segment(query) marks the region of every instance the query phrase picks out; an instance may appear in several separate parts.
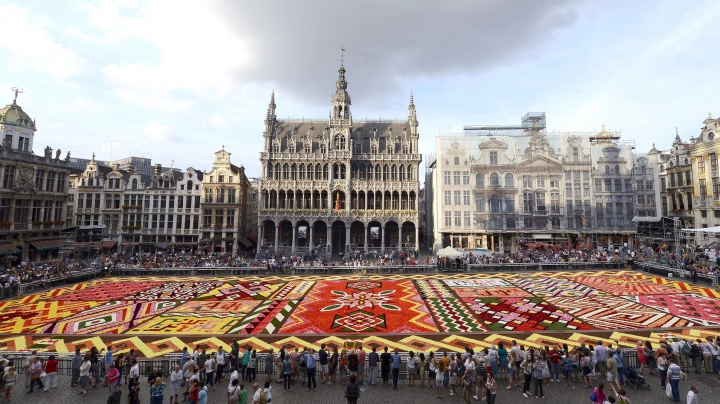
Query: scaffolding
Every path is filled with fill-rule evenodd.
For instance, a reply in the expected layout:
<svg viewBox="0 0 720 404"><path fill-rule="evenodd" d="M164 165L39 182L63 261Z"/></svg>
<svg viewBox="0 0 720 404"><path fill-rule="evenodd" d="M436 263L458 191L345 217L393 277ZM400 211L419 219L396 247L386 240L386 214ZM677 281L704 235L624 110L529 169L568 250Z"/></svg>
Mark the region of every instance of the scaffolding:
<svg viewBox="0 0 720 404"><path fill-rule="evenodd" d="M546 117L545 112L529 112L521 117L521 125L464 125L465 136L526 136L532 131L540 132L546 135Z"/></svg>
<svg viewBox="0 0 720 404"><path fill-rule="evenodd" d="M107 232L106 225L97 225L95 226L77 226L64 229L61 232L61 236L65 239L63 243L60 247L59 256L61 260L67 259L72 259L83 267L89 267L92 262L102 254L103 248L103 238Z"/></svg>

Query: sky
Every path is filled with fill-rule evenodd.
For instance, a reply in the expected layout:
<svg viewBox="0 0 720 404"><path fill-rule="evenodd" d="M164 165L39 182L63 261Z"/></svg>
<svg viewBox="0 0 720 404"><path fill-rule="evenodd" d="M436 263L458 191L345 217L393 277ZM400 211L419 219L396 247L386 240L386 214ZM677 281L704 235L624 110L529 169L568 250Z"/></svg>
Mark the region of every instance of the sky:
<svg viewBox="0 0 720 404"><path fill-rule="evenodd" d="M410 92L414 95L420 127L420 153L433 153L437 134L461 132L463 124L517 124L527 111L545 111L549 131L600 131L602 125L636 141L637 152L669 148L677 129L684 141L698 134L708 112L720 115L720 78L717 24L720 14L720 2L706 1L469 1L385 0L347 1L131 0L0 0L0 104L13 102L12 86L24 89L17 102L37 123L34 151L40 154L46 145L71 151L73 157L109 160L133 155L147 157L164 166L210 170L216 152L224 146L235 165L244 165L248 176L259 176L263 123L271 92L275 90L278 118L327 118L342 54L355 118L406 118Z"/></svg>

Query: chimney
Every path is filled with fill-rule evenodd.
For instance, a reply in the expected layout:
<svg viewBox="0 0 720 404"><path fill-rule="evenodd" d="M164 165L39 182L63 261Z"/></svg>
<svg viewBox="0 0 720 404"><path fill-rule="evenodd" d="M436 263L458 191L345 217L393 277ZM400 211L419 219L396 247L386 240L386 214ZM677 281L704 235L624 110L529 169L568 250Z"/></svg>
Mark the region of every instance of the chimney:
<svg viewBox="0 0 720 404"><path fill-rule="evenodd" d="M155 164L154 167L154 171L155 175L160 175L161 168L161 164Z"/></svg>

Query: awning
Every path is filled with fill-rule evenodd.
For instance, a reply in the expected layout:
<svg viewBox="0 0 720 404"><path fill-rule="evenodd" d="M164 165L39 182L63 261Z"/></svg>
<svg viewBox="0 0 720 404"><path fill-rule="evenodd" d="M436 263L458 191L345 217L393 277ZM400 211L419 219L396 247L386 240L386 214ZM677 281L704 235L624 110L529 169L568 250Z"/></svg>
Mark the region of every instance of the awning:
<svg viewBox="0 0 720 404"><path fill-rule="evenodd" d="M102 248L105 249L110 249L115 248L116 244L117 246L117 241L112 241L102 241Z"/></svg>
<svg viewBox="0 0 720 404"><path fill-rule="evenodd" d="M633 217L632 222L651 222L655 223L660 221L662 217L656 216L637 216Z"/></svg>
<svg viewBox="0 0 720 404"><path fill-rule="evenodd" d="M551 234L533 234L532 237L534 239L551 239L553 238Z"/></svg>
<svg viewBox="0 0 720 404"><path fill-rule="evenodd" d="M240 242L247 247L251 247L253 243L246 237L246 238L241 239Z"/></svg>
<svg viewBox="0 0 720 404"><path fill-rule="evenodd" d="M249 235L247 238L254 243L257 243L258 240L257 239L254 235Z"/></svg>
<svg viewBox="0 0 720 404"><path fill-rule="evenodd" d="M48 250L59 249L62 244L67 240L63 239L50 239L47 240L30 241L30 244L35 247L39 251L43 251Z"/></svg>
<svg viewBox="0 0 720 404"><path fill-rule="evenodd" d="M15 243L2 243L4 244L0 244L0 255L4 255L18 253L20 252L14 244Z"/></svg>

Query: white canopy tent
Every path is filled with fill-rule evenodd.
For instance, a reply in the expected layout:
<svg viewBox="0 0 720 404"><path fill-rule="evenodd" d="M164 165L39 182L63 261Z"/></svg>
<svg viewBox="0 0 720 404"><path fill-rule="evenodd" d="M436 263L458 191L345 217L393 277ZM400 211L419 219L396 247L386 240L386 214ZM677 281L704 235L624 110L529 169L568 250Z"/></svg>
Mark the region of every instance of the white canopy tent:
<svg viewBox="0 0 720 404"><path fill-rule="evenodd" d="M438 257L454 258L458 258L463 256L464 255L452 247L448 246L448 247L442 249L437 252Z"/></svg>
<svg viewBox="0 0 720 404"><path fill-rule="evenodd" d="M681 229L680 234L681 239L694 240L697 246L706 246L715 243L720 242L720 226L713 226L715 227L699 228L695 228Z"/></svg>

